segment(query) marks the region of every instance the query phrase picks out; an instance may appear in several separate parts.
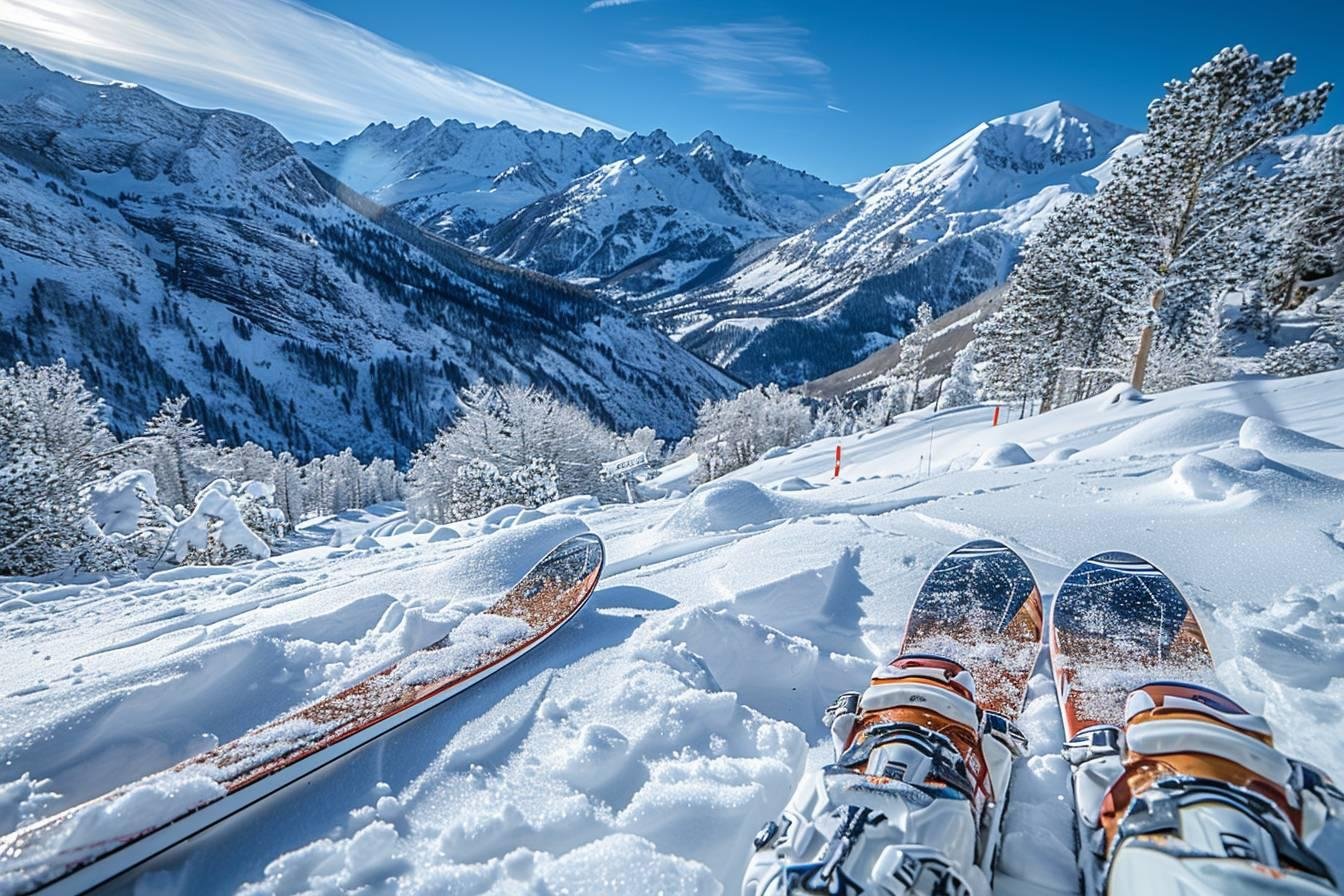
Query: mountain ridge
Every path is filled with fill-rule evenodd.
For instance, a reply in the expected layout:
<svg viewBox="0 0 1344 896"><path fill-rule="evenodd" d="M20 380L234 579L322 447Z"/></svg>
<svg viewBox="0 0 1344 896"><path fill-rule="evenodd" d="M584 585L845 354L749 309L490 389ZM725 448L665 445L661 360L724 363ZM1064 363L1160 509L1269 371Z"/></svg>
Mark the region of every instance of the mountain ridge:
<svg viewBox="0 0 1344 896"><path fill-rule="evenodd" d="M898 166L850 185L857 201L778 243L767 252L712 283L662 303L650 312L688 347L751 382L774 380L791 384L815 379L856 362L873 350L900 337L919 302L928 301L939 315L1005 280L1022 243L1057 204L1072 195L1093 192L1105 177L1107 160L1133 143L1135 132L1063 102L1055 101L978 124L921 162Z"/></svg>
<svg viewBox="0 0 1344 896"><path fill-rule="evenodd" d="M717 262L757 240L783 237L853 200L843 189L757 154L741 151L709 130L678 144L662 130L616 138L608 132L589 130L578 136L524 131L508 125L477 127L449 119L438 125L421 118L401 128L379 123L337 143L295 144L305 158L416 223L508 262L600 287L621 300L676 290Z"/></svg>
<svg viewBox="0 0 1344 896"><path fill-rule="evenodd" d="M227 110L191 110L144 88L84 83L44 68L24 53L0 49L0 165L0 362L42 363L66 356L106 398L114 427L134 431L164 396L186 392L212 438L253 441L303 456L353 447L360 455L406 458L457 408L457 391L476 379L542 385L621 429L651 424L670 435L687 433L702 400L728 394L737 386L731 379L673 344L650 324L577 286L510 268L462 249L444 250L379 224L333 194L275 129L256 118Z"/></svg>

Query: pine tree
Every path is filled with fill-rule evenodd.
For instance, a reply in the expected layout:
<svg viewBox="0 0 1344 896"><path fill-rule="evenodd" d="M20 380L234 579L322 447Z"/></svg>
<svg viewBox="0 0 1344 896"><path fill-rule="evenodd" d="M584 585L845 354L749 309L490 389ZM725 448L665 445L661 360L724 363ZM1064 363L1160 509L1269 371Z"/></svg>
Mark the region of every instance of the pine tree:
<svg viewBox="0 0 1344 896"><path fill-rule="evenodd" d="M107 449L112 445L112 436L100 418L102 404L85 386L80 373L60 361L48 367L32 367L21 362L0 372L0 574L36 574L78 559L81 551L90 547L89 486L108 473Z"/></svg>
<svg viewBox="0 0 1344 896"><path fill-rule="evenodd" d="M186 416L185 410L190 398L184 395L164 400L158 412L146 425L144 436L150 455L149 463L157 484L159 500L170 507L178 506L189 507L194 504L195 492L205 484L199 468L199 455L204 447L204 430L197 421Z"/></svg>
<svg viewBox="0 0 1344 896"><path fill-rule="evenodd" d="M698 412L696 429L692 437L692 446L698 457L697 481L709 481L753 462L768 450L777 447L794 447L807 437L812 428L812 414L799 394L782 390L776 383L743 391L733 398L706 402Z"/></svg>
<svg viewBox="0 0 1344 896"><path fill-rule="evenodd" d="M1168 81L1165 95L1150 104L1143 152L1116 162L1113 180L1098 196L1113 216L1140 230L1142 253L1138 258L1147 276L1146 292L1153 314L1141 332L1131 380L1141 389L1156 331L1161 355L1178 364L1183 349L1208 343L1198 330L1209 325L1206 308L1212 293L1220 288L1237 250L1236 239L1246 222L1261 212L1257 191L1249 186L1257 175L1245 161L1269 142L1320 118L1331 86L1326 84L1301 94L1284 96L1284 83L1296 68L1296 59L1287 53L1268 63L1239 45L1219 52L1184 81Z"/></svg>
<svg viewBox="0 0 1344 896"><path fill-rule="evenodd" d="M976 362L976 341L973 339L955 355L947 380L942 388L940 405L944 408L956 408L973 404L976 400L975 366Z"/></svg>
<svg viewBox="0 0 1344 896"><path fill-rule="evenodd" d="M532 387L509 385L498 387L481 384L463 391L463 409L451 426L439 432L433 441L414 455L406 480L408 505L417 516L444 521L457 518L461 503L454 498L455 489L507 490L511 474L539 460L555 467L559 495L591 494L608 501L623 497L620 484L599 478L601 464L616 457L624 449L618 437L579 408ZM477 463L465 474L470 482L457 487L458 469L477 461L494 469L493 474ZM497 488L489 483L507 483Z"/></svg>
<svg viewBox="0 0 1344 896"><path fill-rule="evenodd" d="M924 372L926 349L933 335L932 327L934 318L931 307L928 303L919 303L915 316L910 323L910 330L901 340L900 358L890 374L893 384L901 390L900 394L909 397L900 411L913 409L919 405Z"/></svg>

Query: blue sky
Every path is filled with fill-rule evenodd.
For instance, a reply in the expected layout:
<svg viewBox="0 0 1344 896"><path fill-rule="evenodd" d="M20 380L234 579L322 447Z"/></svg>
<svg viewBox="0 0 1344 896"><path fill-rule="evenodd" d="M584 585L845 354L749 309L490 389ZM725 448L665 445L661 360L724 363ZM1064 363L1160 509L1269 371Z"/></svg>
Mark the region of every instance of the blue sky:
<svg viewBox="0 0 1344 896"><path fill-rule="evenodd" d="M573 129L592 124L642 131L660 127L682 140L709 128L737 145L841 183L925 156L985 119L1060 98L1139 129L1148 103L1167 78L1182 76L1225 44L1241 42L1264 56L1291 50L1300 60L1296 89L1344 77L1344 2L1139 1L1122 4L963 2L952 4L658 0L492 0L472 3L423 0L312 0L313 10L282 0L178 0L167 5L153 0L9 0L0 16L0 37L68 70L144 83L183 101L255 111L298 140L342 136L372 117L401 122L420 114ZM1343 91L1316 130L1344 121Z"/></svg>

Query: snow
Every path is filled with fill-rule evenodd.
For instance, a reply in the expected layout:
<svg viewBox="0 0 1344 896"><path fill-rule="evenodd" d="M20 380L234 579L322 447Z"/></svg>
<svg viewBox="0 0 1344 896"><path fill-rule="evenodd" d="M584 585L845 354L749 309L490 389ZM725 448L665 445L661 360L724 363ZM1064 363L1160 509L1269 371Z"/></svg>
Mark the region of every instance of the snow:
<svg viewBox="0 0 1344 896"><path fill-rule="evenodd" d="M988 468L1012 466L1033 463L1033 458L1021 446L1014 442L1006 442L989 449L978 459L975 465L976 468Z"/></svg>
<svg viewBox="0 0 1344 896"><path fill-rule="evenodd" d="M640 487L689 495L599 507L589 498L568 499L529 513L512 508L449 527L408 529L381 510L343 540L372 539L377 551L313 546L223 568L189 568L135 582L39 583L0 579L0 662L7 671L0 704L0 832L47 815L201 752L346 685L449 633L464 646L518 635L478 611L558 540L591 529L608 546L607 572L587 608L538 649L461 695L314 776L143 866L134 885L145 892L624 892L735 893L754 832L785 803L801 770L827 760L828 738L818 714L836 692L862 687L874 665L890 660L922 577L947 551L970 538L998 537L1025 557L1048 601L1074 564L1101 550L1131 550L1170 574L1198 614L1216 661L1217 684L1250 710L1266 714L1284 750L1344 779L1337 727L1344 705L1344 458L1344 417L1337 409L1344 371L1291 379L1251 378L1144 397L1120 389L1040 416L991 426L992 406L905 414L884 430L802 445L690 491L691 457ZM996 893L1076 893L1072 810L1048 659L1038 658L1021 721L1032 751L1015 769ZM1344 830L1333 822L1321 847L1336 870L1344 870ZM982 467L976 463L1012 445L1036 462ZM843 446L841 477L832 477L836 441Z"/></svg>
<svg viewBox="0 0 1344 896"><path fill-rule="evenodd" d="M105 533L112 534L130 535L135 532L142 508L141 494L151 500L157 497L157 487L152 472L142 469L135 469L119 474L106 482L95 485L92 490L91 503L92 516L97 524Z"/></svg>

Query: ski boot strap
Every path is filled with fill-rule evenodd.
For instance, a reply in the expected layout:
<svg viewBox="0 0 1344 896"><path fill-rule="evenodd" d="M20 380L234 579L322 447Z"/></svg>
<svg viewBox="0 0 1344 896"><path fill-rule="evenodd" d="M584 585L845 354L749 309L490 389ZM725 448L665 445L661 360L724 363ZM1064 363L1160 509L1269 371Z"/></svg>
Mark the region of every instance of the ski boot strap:
<svg viewBox="0 0 1344 896"><path fill-rule="evenodd" d="M868 728L860 742L847 749L827 771L828 775L853 774L856 767L863 767L865 776L885 778L909 784L931 796L975 799L975 789L962 754L948 737L919 725L903 722L886 722Z"/></svg>
<svg viewBox="0 0 1344 896"><path fill-rule="evenodd" d="M1011 755L1017 759L1026 756L1029 749L1029 743L1027 737L1013 721L1000 713L984 710L982 716L981 734L995 739L1008 749Z"/></svg>
<svg viewBox="0 0 1344 896"><path fill-rule="evenodd" d="M1132 837L1159 834L1181 836L1180 809L1200 803L1216 803L1239 811L1270 836L1280 862L1337 885L1327 866L1307 848L1277 806L1270 800L1250 791L1224 782L1185 776L1170 776L1160 779L1133 799L1118 827L1117 845ZM1218 854L1208 858L1225 858Z"/></svg>
<svg viewBox="0 0 1344 896"><path fill-rule="evenodd" d="M1127 725L1149 718L1199 716L1262 741L1267 745L1273 746L1272 732L1266 720L1261 716L1250 713L1229 698L1210 688L1186 683L1161 681L1147 684L1129 693L1125 706L1125 721Z"/></svg>
<svg viewBox="0 0 1344 896"><path fill-rule="evenodd" d="M1062 752L1064 757L1072 766L1077 767L1096 759L1121 756L1123 744L1123 737L1120 729L1112 725L1095 725L1084 729L1065 742Z"/></svg>

